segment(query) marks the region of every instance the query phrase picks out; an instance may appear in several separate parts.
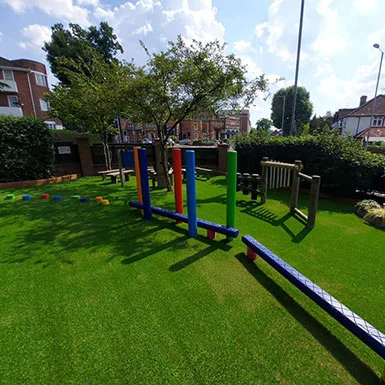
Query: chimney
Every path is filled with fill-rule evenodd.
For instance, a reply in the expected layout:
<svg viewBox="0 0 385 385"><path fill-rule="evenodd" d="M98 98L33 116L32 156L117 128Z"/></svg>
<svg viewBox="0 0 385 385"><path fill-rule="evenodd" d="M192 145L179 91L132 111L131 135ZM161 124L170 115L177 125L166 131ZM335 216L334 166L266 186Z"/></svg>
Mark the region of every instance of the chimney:
<svg viewBox="0 0 385 385"><path fill-rule="evenodd" d="M367 101L367 97L366 95L362 95L360 98L360 102L359 106L360 106L364 105Z"/></svg>

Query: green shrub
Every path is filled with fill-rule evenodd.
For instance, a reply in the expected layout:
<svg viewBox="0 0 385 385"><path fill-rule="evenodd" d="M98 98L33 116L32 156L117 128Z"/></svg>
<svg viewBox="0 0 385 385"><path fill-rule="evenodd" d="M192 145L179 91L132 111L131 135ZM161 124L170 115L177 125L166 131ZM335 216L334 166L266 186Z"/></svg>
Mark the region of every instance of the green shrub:
<svg viewBox="0 0 385 385"><path fill-rule="evenodd" d="M297 159L301 160L304 166L304 173L311 175L321 175L321 190L338 195L352 195L358 190L364 191L375 190L385 191L385 156L373 154L364 150L360 143L351 138L347 139L339 135L327 133L314 136L261 138L251 134L236 135L235 146L238 154L239 172L246 172L257 173L261 172L260 163L263 157L292 164Z"/></svg>
<svg viewBox="0 0 385 385"><path fill-rule="evenodd" d="M354 210L357 215L362 218L367 214L370 209L376 209L381 207L379 203L374 200L370 199L366 199L361 201L356 204Z"/></svg>
<svg viewBox="0 0 385 385"><path fill-rule="evenodd" d="M380 228L385 228L385 208L381 207L379 208L374 208L370 209L366 215L364 217L364 221L373 226Z"/></svg>
<svg viewBox="0 0 385 385"><path fill-rule="evenodd" d="M54 156L54 151L51 134L43 122L32 118L20 118L0 116L0 141L1 145L0 160L0 182L5 182L37 179L50 177L53 168Z"/></svg>

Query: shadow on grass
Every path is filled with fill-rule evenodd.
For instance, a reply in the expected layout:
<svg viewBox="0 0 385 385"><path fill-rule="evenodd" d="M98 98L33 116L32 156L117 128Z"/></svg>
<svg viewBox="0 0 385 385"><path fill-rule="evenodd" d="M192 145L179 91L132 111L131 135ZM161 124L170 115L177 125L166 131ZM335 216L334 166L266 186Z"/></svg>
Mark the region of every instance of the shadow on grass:
<svg viewBox="0 0 385 385"><path fill-rule="evenodd" d="M380 380L374 371L363 362L323 325L315 318L310 314L291 297L275 282L256 266L255 262L248 259L244 253L238 253L235 257L245 268L272 296L322 345L359 383L364 385L381 384Z"/></svg>
<svg viewBox="0 0 385 385"><path fill-rule="evenodd" d="M299 233L295 233L286 225L286 221L293 216L290 212L286 214L280 218L277 215L266 209L264 205L255 201L249 201L241 200L237 202L237 206L242 208L241 212L259 219L277 227L279 226L283 228L287 234L291 237L292 242L296 243L300 243L311 231L311 229L304 227ZM306 224L304 221L297 217L294 217L305 226Z"/></svg>

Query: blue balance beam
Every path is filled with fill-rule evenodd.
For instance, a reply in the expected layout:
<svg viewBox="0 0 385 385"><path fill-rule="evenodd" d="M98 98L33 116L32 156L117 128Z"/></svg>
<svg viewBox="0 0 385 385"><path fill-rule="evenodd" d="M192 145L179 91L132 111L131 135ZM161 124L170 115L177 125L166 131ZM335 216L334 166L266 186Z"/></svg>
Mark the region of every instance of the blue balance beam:
<svg viewBox="0 0 385 385"><path fill-rule="evenodd" d="M204 229L211 230L217 233L223 234L229 237L235 238L239 235L239 230L234 228L228 227L215 223L203 220L198 218L197 221L197 226ZM188 223L188 216L183 214L177 213L172 211L157 207L151 205L151 212L155 214L175 220L181 222ZM143 205L139 202L134 201L130 201L128 206L143 210Z"/></svg>
<svg viewBox="0 0 385 385"><path fill-rule="evenodd" d="M340 302L303 275L291 266L249 235L242 236L242 242L250 249L263 259L305 294L356 336L380 356L385 359L385 335L363 319L353 312Z"/></svg>

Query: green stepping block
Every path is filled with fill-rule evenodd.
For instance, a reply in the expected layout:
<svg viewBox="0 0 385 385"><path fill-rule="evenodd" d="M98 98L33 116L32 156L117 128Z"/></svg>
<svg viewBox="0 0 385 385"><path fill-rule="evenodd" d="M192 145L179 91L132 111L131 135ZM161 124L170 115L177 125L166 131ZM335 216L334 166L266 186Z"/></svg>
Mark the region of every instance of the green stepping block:
<svg viewBox="0 0 385 385"><path fill-rule="evenodd" d="M73 195L72 197L73 199L77 199L80 200L81 198L81 196L79 195Z"/></svg>
<svg viewBox="0 0 385 385"><path fill-rule="evenodd" d="M15 198L15 194L7 194L4 199L7 200L14 200Z"/></svg>

